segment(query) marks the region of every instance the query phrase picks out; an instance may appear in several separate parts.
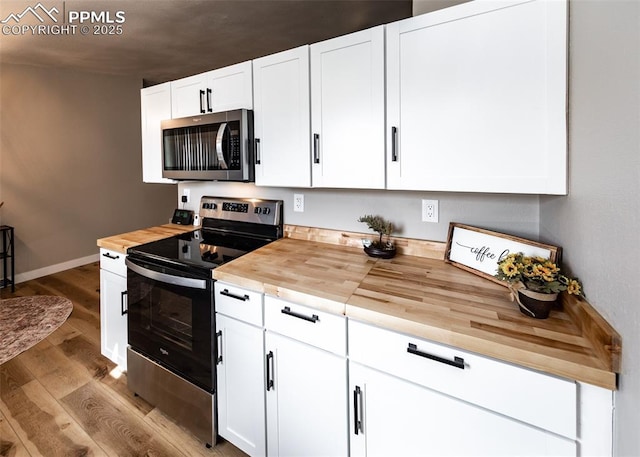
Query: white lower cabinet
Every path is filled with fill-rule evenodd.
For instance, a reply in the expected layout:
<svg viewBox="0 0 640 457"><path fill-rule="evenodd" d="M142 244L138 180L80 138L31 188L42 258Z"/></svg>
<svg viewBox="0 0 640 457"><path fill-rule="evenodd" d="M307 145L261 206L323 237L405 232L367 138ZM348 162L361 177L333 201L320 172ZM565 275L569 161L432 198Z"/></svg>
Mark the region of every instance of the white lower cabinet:
<svg viewBox="0 0 640 457"><path fill-rule="evenodd" d="M576 444L572 441L435 391L355 363L350 363L349 367L352 417L351 456L388 456L392 455L417 456L576 456Z"/></svg>
<svg viewBox="0 0 640 457"><path fill-rule="evenodd" d="M127 282L125 261L126 255L113 251L100 249L100 321L101 343L101 354L109 359L126 371L127 365L126 351L128 339L127 334Z"/></svg>
<svg viewBox="0 0 640 457"><path fill-rule="evenodd" d="M217 352L216 357L217 377L218 434L246 453L253 456L262 456L266 454L264 347L264 331L262 327L262 294L219 282L215 282Z"/></svg>
<svg viewBox="0 0 640 457"><path fill-rule="evenodd" d="M349 320L349 362L351 431L350 440L351 455L384 456L392 455L449 456L471 455L476 456L576 456L578 451L576 440L576 387L574 383L468 353Z"/></svg>
<svg viewBox="0 0 640 457"><path fill-rule="evenodd" d="M568 456L612 456L613 393L605 389L571 381L347 318L218 281L215 285L216 302L218 431L221 436L251 456Z"/></svg>
<svg viewBox="0 0 640 457"><path fill-rule="evenodd" d="M269 456L348 456L347 366L346 355L346 319L342 316L333 315L267 296L265 302L267 394L267 439ZM313 342L318 342L322 347L312 346ZM330 351L338 347L339 353Z"/></svg>
<svg viewBox="0 0 640 457"><path fill-rule="evenodd" d="M220 336L218 340L219 357L217 367L218 434L249 455L265 455L266 450L263 345L263 329L217 314L216 319L217 331Z"/></svg>

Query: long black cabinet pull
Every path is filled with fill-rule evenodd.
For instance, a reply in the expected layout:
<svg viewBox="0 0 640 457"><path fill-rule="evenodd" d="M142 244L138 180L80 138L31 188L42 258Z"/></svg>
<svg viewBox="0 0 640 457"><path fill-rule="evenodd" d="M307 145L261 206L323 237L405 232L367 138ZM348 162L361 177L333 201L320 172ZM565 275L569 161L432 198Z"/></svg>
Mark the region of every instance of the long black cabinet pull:
<svg viewBox="0 0 640 457"><path fill-rule="evenodd" d="M273 360L274 356L271 350L266 356L266 390L269 391L274 388L273 369Z"/></svg>
<svg viewBox="0 0 640 457"><path fill-rule="evenodd" d="M255 138L254 143L255 141L255 164L259 165L260 163L261 165L260 150L260 140L259 138Z"/></svg>
<svg viewBox="0 0 640 457"><path fill-rule="evenodd" d="M124 315L128 313L128 309L125 308L124 299L125 296L127 296L127 291L122 291L121 294L121 315Z"/></svg>
<svg viewBox="0 0 640 457"><path fill-rule="evenodd" d="M204 100L205 92L204 90L200 90L199 92L200 96L200 112L201 114L205 114L206 112L204 106Z"/></svg>
<svg viewBox="0 0 640 457"><path fill-rule="evenodd" d="M119 259L119 256L114 256L109 253L104 253L103 256L113 260Z"/></svg>
<svg viewBox="0 0 640 457"><path fill-rule="evenodd" d="M313 134L313 145L314 163L319 165L320 161L320 153L319 149L320 145L319 146L320 140L320 135L318 134Z"/></svg>
<svg viewBox="0 0 640 457"><path fill-rule="evenodd" d="M224 289L219 293L222 295L227 296L231 298L243 301L247 301L251 298L246 294L242 296L231 293L228 289Z"/></svg>
<svg viewBox="0 0 640 457"><path fill-rule="evenodd" d="M211 113L212 111L213 113L212 104L212 89L208 88L206 90L207 95L206 99L207 103L207 112Z"/></svg>
<svg viewBox="0 0 640 457"><path fill-rule="evenodd" d="M392 138L391 136L392 161L396 162L398 160L397 135L397 126L396 128L395 126L391 128L391 132Z"/></svg>
<svg viewBox="0 0 640 457"><path fill-rule="evenodd" d="M359 432L363 431L362 416L362 407L361 409L362 401L362 392L359 386L355 386L353 401L354 403L354 432L357 436Z"/></svg>
<svg viewBox="0 0 640 457"><path fill-rule="evenodd" d="M453 366L460 369L464 369L464 359L456 356L453 361L451 360L445 359L438 356L426 353L418 350L416 344L409 343L408 345L407 352L422 357L442 363Z"/></svg>
<svg viewBox="0 0 640 457"><path fill-rule="evenodd" d="M291 311L290 307L286 306L280 311L284 314L301 319L314 323L316 323L319 319L318 315L313 314L312 316L308 316L303 314L292 311Z"/></svg>
<svg viewBox="0 0 640 457"><path fill-rule="evenodd" d="M217 343L218 341L217 352L218 356L217 357L217 364L219 364L223 361L222 350L222 332L221 330L216 333Z"/></svg>

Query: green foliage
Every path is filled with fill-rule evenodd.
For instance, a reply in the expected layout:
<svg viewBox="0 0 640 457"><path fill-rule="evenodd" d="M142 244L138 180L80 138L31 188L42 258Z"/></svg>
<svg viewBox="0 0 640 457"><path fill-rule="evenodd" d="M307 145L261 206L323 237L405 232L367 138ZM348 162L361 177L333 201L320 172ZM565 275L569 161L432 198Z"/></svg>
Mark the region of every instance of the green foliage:
<svg viewBox="0 0 640 457"><path fill-rule="evenodd" d="M383 217L379 216L367 215L359 217L358 222L362 222L367 224L368 228L373 231L379 233L379 241L376 243L381 247L386 246L392 244L387 241L387 243L383 243L383 236L389 237L393 232L395 228L392 222L386 221Z"/></svg>

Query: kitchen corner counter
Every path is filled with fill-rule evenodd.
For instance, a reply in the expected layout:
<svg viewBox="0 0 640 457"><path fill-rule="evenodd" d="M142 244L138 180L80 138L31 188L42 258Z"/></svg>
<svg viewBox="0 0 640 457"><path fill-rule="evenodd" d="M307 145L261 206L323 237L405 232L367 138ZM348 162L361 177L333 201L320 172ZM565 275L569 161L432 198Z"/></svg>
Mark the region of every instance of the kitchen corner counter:
<svg viewBox="0 0 640 457"><path fill-rule="evenodd" d="M620 337L584 300L569 296L563 298L563 307L552 311L549 319L539 320L523 316L511 301L508 289L437 259L401 254L390 260L374 259L365 255L360 248L342 243L338 245L303 239L283 238L213 270L213 278L244 287L403 333L449 345L548 373L614 390L619 369Z"/></svg>
<svg viewBox="0 0 640 457"><path fill-rule="evenodd" d="M98 239L97 242L98 247L108 249L125 254L128 248L137 246L146 243L170 237L179 234L193 231L198 228L191 225L187 226L170 223L162 225L134 231L104 238Z"/></svg>

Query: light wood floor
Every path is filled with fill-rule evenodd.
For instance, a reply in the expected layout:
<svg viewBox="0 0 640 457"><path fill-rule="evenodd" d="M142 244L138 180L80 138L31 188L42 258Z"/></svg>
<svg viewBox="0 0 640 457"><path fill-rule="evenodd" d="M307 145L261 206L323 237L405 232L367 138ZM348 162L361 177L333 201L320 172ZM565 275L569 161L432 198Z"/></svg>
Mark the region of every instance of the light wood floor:
<svg viewBox="0 0 640 457"><path fill-rule="evenodd" d="M0 456L204 456L245 456L242 452L227 442L221 442L214 448L208 449L200 442L142 399L133 395L127 388L126 374L118 372L117 367L100 353L99 284L99 263L94 263L17 285L15 294L11 294L9 289L0 289L0 298L40 294L65 296L73 301L74 309L66 323L39 344L0 366Z"/></svg>

